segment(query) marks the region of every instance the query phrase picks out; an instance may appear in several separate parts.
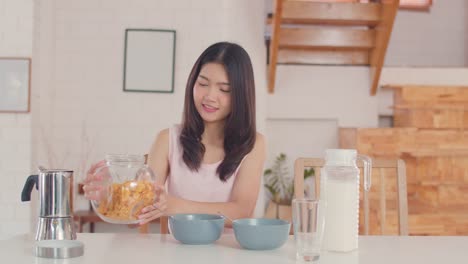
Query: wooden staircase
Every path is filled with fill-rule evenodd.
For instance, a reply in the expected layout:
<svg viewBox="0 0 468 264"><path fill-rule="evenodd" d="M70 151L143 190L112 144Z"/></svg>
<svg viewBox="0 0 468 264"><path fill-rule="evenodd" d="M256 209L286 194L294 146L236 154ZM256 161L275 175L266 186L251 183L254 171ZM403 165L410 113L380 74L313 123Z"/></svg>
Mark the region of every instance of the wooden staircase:
<svg viewBox="0 0 468 264"><path fill-rule="evenodd" d="M371 3L350 2L310 0L275 0L274 13L270 22L272 26L272 32L270 44L270 49L268 83L268 89L270 93L274 92L276 69L277 64L308 64L331 65L366 65L370 67L371 88L370 95L375 95L396 13L399 5L399 0L391 0L371 1Z"/></svg>

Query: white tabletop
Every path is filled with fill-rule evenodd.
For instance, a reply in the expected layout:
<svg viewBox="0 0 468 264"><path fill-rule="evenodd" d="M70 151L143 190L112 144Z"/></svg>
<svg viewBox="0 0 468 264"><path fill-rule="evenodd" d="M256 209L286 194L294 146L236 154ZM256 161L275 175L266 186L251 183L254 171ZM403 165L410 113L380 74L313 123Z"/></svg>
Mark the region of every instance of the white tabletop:
<svg viewBox="0 0 468 264"><path fill-rule="evenodd" d="M233 235L224 234L214 245L183 245L178 242L170 235L148 234L96 234L84 233L78 235L78 239L85 244L84 256L71 259L58 260L38 258L33 255L33 241L26 235L13 238L8 240L0 241L0 249L1 263L37 263L42 264L55 263L87 264L96 263L122 264L193 263L215 264L226 263L265 263L269 264L280 263L295 263L295 250L293 237L290 237L286 245L276 250L264 251L254 251L241 249ZM384 264L408 263L415 264L421 263L428 264L468 263L468 236L458 237L435 237L361 236L359 242L359 250L349 253L332 253L324 252L321 257L320 264L344 264L373 264L377 263Z"/></svg>

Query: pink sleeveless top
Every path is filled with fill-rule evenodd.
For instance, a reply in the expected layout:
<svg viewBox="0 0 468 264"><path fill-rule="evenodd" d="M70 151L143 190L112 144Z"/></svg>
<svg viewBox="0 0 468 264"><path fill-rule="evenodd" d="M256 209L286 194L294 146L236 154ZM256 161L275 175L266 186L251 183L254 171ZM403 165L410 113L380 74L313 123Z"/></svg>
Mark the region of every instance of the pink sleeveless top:
<svg viewBox="0 0 468 264"><path fill-rule="evenodd" d="M183 150L179 140L179 138L182 128L180 125L175 125L169 129L169 160L170 170L167 181L168 192L171 194L184 199L200 202L228 202L230 199L232 187L243 159L232 176L225 182L221 181L216 172L218 166L220 165L221 161L210 164L204 164L202 163L198 171L192 171L187 167L182 158Z"/></svg>

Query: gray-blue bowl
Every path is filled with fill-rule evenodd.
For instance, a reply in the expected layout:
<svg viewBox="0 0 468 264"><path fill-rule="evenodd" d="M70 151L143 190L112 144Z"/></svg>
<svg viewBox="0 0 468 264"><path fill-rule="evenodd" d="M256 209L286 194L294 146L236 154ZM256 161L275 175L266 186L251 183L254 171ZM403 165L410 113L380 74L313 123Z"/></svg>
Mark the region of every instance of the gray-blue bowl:
<svg viewBox="0 0 468 264"><path fill-rule="evenodd" d="M177 214L169 216L169 223L171 232L175 239L182 243L195 245L210 244L219 239L224 229L224 218L218 215L206 214Z"/></svg>
<svg viewBox="0 0 468 264"><path fill-rule="evenodd" d="M233 227L236 239L243 248L254 250L271 250L283 246L288 239L290 227L290 223L287 221L279 219L253 218L249 218L245 219L233 220Z"/></svg>

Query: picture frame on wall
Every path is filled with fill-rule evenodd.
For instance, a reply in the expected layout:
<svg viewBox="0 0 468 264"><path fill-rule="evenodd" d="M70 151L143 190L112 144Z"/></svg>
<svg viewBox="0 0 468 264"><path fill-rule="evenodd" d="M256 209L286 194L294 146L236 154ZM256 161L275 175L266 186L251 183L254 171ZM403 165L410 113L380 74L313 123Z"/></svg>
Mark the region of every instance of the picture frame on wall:
<svg viewBox="0 0 468 264"><path fill-rule="evenodd" d="M152 29L126 29L125 34L124 66L123 83L123 92L142 92L165 93L173 93L174 89L175 65L176 30Z"/></svg>
<svg viewBox="0 0 468 264"><path fill-rule="evenodd" d="M5 57L0 57L0 113L26 113L30 112L31 74L31 58L19 58L15 57L11 58Z"/></svg>

